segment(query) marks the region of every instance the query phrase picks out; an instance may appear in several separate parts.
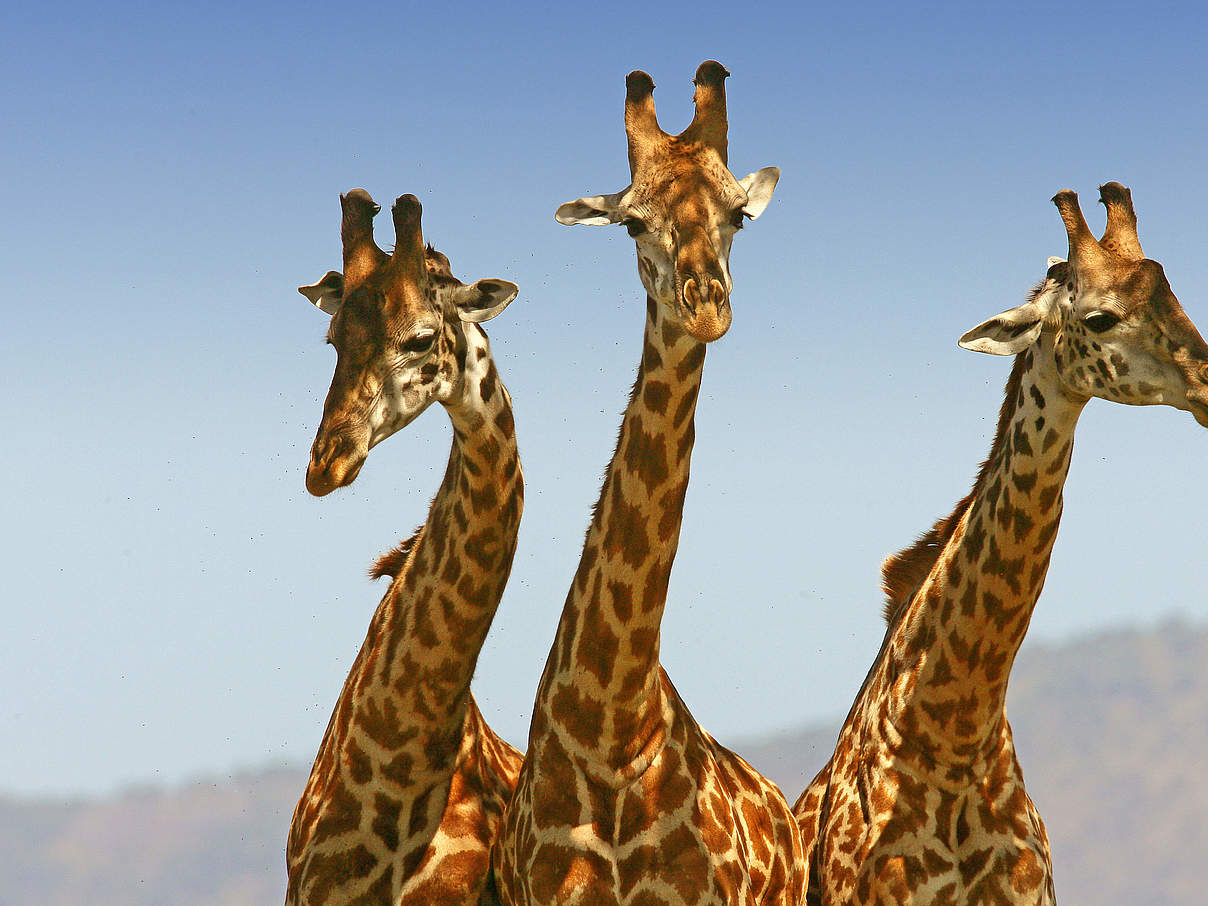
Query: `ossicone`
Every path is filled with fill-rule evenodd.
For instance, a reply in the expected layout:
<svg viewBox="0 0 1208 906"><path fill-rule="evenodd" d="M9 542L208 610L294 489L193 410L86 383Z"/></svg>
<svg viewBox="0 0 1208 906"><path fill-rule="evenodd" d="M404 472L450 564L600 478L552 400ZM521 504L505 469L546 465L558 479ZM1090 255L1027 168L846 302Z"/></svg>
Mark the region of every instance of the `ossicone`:
<svg viewBox="0 0 1208 906"><path fill-rule="evenodd" d="M626 100L632 102L639 102L652 95L655 87L652 77L647 73L641 70L633 70L626 77Z"/></svg>
<svg viewBox="0 0 1208 906"><path fill-rule="evenodd" d="M1100 186L1100 201L1107 210L1107 224L1100 243L1109 253L1130 260L1140 260L1144 257L1137 231L1137 220L1130 189L1117 182L1113 181Z"/></svg>
<svg viewBox="0 0 1208 906"><path fill-rule="evenodd" d="M697 86L706 85L720 86L731 73L721 64L715 60L706 60L699 65L693 80Z"/></svg>
<svg viewBox="0 0 1208 906"><path fill-rule="evenodd" d="M654 82L648 74L640 70L634 70L626 78L625 125L631 174L636 173L648 157L652 149L660 143L665 135L658 123L653 96Z"/></svg>
<svg viewBox="0 0 1208 906"><path fill-rule="evenodd" d="M1089 228L1080 208L1077 193L1067 189L1058 192L1052 199L1061 216L1067 232L1069 247L1069 261L1077 269L1101 264L1106 254Z"/></svg>
<svg viewBox="0 0 1208 906"><path fill-rule="evenodd" d="M392 214L396 237L394 253L392 257L392 266L397 268L405 265L411 267L422 266L424 255L424 243L421 226L422 214L422 205L414 194L403 194L396 199L392 208Z"/></svg>
<svg viewBox="0 0 1208 906"><path fill-rule="evenodd" d="M386 260L386 255L376 244L373 237L373 218L381 210L366 190L357 188L341 194L340 199L342 213L341 232L343 251L343 270L345 282L350 288L360 283Z"/></svg>
<svg viewBox="0 0 1208 906"><path fill-rule="evenodd" d="M694 94L695 113L692 123L681 134L681 138L700 143L713 148L721 156L723 163L728 163L728 127L725 90L725 79L731 74L718 61L710 60L700 63L693 81L696 87Z"/></svg>

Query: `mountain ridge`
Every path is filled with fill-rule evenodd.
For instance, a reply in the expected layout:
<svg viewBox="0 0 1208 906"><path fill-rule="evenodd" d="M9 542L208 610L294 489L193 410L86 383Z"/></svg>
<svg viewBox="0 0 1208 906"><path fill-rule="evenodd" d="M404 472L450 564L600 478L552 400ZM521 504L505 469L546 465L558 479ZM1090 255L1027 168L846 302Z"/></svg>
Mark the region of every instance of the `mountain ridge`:
<svg viewBox="0 0 1208 906"><path fill-rule="evenodd" d="M1062 643L1029 643L1016 661L1007 706L1028 788L1049 828L1058 894L1064 902L1117 906L1201 902L1208 872L1197 855L1208 851L1208 772L1199 761L1208 748L1208 627L1173 618L1151 627L1114 629ZM0 795L0 903L4 906L242 906L283 900L285 876L283 850L293 808L309 768L277 764L160 788L141 785L104 797L62 799ZM780 785L791 802L827 759L841 723L836 719L733 746Z"/></svg>

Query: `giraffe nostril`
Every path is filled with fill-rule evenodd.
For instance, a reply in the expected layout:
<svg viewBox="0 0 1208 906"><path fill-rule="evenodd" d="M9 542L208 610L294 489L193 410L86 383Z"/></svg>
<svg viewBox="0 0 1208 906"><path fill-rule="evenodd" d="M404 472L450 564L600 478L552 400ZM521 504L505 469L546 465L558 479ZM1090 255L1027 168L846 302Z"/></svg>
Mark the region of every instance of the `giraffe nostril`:
<svg viewBox="0 0 1208 906"><path fill-rule="evenodd" d="M329 444L325 444L321 445L317 443L312 446L311 457L311 462L316 468L324 466L330 460L331 448Z"/></svg>
<svg viewBox="0 0 1208 906"><path fill-rule="evenodd" d="M346 460L356 458L358 454L358 439L344 432L326 431L316 438L311 451L311 467L317 471L326 472L340 467Z"/></svg>
<svg viewBox="0 0 1208 906"><path fill-rule="evenodd" d="M720 307L727 299L726 289L720 280L714 278L710 283L709 288L712 301L714 305Z"/></svg>
<svg viewBox="0 0 1208 906"><path fill-rule="evenodd" d="M343 449L339 436L330 435L323 438L321 442L317 441L312 448L312 460L317 466L325 468L330 466L333 461L338 458Z"/></svg>
<svg viewBox="0 0 1208 906"><path fill-rule="evenodd" d="M689 308L694 311L700 303L697 284L695 278L690 278L684 283L682 292L684 301Z"/></svg>

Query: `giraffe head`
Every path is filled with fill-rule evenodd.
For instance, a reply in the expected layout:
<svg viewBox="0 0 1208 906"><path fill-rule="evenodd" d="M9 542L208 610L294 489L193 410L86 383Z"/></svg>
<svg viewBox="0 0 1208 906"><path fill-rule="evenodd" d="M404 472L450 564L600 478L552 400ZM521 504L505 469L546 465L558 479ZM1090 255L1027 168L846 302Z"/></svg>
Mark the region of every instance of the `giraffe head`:
<svg viewBox="0 0 1208 906"><path fill-rule="evenodd" d="M466 285L452 276L448 259L422 241L420 201L413 195L399 196L392 209L397 242L391 255L384 252L374 242L372 220L380 208L364 190L356 189L341 196L342 215L343 273L329 272L316 284L298 289L331 318L326 341L336 348L338 358L308 466L305 485L310 493L321 497L354 481L371 448L407 425L434 401L449 401L462 382L466 344L461 322L484 322L501 312L519 292L515 283L493 278Z"/></svg>
<svg viewBox="0 0 1208 906"><path fill-rule="evenodd" d="M654 83L647 73L635 70L626 77L625 124L632 184L618 193L578 199L560 206L554 216L560 223L598 225L622 223L636 242L640 278L649 295L695 338L706 343L721 337L731 324L729 254L733 237L747 219L755 220L767 207L780 174L778 169L770 166L737 180L727 167L727 124L724 80L730 73L716 61L702 62L695 75L695 117L680 135L667 135L658 125L653 98Z"/></svg>
<svg viewBox="0 0 1208 906"><path fill-rule="evenodd" d="M1052 198L1064 221L1069 241L1068 260L1052 258L1046 277L1027 303L991 318L966 333L959 341L963 348L995 354L1014 354L1030 347L1046 332L1051 334L1056 369L1066 393L1083 400L1096 397L1132 405L1163 404L1190 411L1201 425L1208 427L1208 346L1182 308L1169 285L1160 264L1142 255L1130 190L1115 181L1100 187L1100 200L1107 209L1107 226L1100 240L1095 238L1085 221L1075 193L1066 189Z"/></svg>

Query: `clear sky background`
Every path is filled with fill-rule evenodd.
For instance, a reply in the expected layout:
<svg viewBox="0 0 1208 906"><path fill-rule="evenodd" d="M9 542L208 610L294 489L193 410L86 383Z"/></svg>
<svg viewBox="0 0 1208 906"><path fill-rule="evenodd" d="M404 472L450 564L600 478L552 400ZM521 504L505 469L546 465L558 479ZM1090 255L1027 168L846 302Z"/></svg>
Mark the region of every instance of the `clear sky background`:
<svg viewBox="0 0 1208 906"><path fill-rule="evenodd" d="M624 187L623 75L635 67L653 74L662 126L677 132L691 119L691 77L699 61L716 57L730 69L730 161L737 175L774 163L784 174L767 213L735 240L734 328L709 350L685 523L663 630L663 660L699 721L726 742L844 713L881 641L878 565L962 497L987 450L1010 361L960 351L955 338L975 323L1022 300L1066 238L1050 196L1073 187L1095 229L1103 224L1096 186L1113 178L1133 187L1145 252L1161 262L1190 316L1208 329L1208 200L1203 7L1199 4L788 4L253 4L81 4L8 4L0 65L0 257L5 275L0 530L0 789L28 793L96 792L277 761L309 762L383 588L364 578L370 561L420 524L445 466L450 430L440 407L375 450L353 488L319 501L305 495L303 472L334 362L322 317L294 289L340 264L338 192L363 185L385 206L406 191L424 200L424 231L465 281L496 275L519 283L521 295L487 330L513 398L529 495L513 577L480 663L475 689L492 724L518 745L639 356L644 305L630 240L621 228L561 228L551 216L559 202ZM1060 539L1030 638L1052 639L1174 614L1208 620L1203 580L1208 434L1186 413L1091 403L1082 420Z"/></svg>

